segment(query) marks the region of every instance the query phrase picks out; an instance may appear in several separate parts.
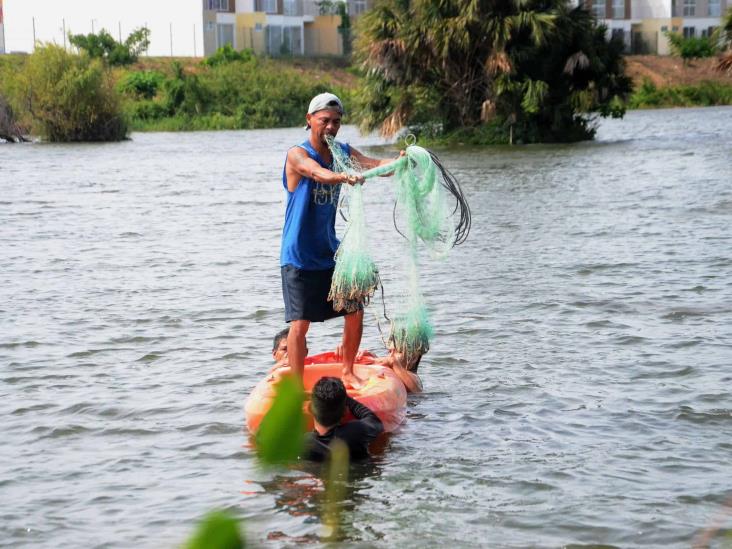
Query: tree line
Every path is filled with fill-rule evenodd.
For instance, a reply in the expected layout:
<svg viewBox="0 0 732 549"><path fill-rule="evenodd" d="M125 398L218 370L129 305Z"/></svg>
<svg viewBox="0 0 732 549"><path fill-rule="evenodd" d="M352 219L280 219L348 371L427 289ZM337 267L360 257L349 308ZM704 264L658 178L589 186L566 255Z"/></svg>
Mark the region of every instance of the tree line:
<svg viewBox="0 0 732 549"><path fill-rule="evenodd" d="M242 129L299 125L310 97L327 89L343 95L351 113L348 121L389 136L405 129L424 138L482 143L529 142L565 142L593 138L597 117L623 117L632 85L624 70L623 43L608 38L608 33L583 6L572 7L564 0L381 0L359 20L353 58L359 78L357 87L340 86L332 79L313 79L308 74L247 51L239 52L227 45L195 67L172 63L159 69L142 70L134 65L149 45L149 31L141 27L119 42L103 30L96 34L69 36L74 53L54 45L42 45L23 62L0 60L0 138L8 139L30 132L51 141L101 141L125 139L130 129ZM721 52L718 69L732 71L732 8L715 37L715 51ZM680 53L698 47L672 37L672 44ZM644 96L656 98L652 89L642 89Z"/></svg>

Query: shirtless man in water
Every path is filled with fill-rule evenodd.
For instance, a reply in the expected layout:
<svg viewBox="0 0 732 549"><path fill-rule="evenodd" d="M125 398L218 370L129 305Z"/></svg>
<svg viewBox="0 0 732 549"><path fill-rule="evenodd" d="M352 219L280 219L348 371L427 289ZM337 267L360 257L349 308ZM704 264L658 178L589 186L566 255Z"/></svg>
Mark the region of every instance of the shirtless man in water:
<svg viewBox="0 0 732 549"><path fill-rule="evenodd" d="M409 393L420 393L423 389L422 383L417 371L422 355L407 360L404 354L392 349L387 356L378 357L368 351L361 351L355 356L355 361L361 364L378 364L391 368L404 385ZM285 328L274 336L272 356L275 363L270 372L280 368L288 366L288 347L287 347L289 328ZM334 352L338 360L342 360L343 354L343 348L340 344ZM307 354L307 343L304 353Z"/></svg>
<svg viewBox="0 0 732 549"><path fill-rule="evenodd" d="M342 103L338 97L327 92L315 97L310 103L306 117L309 138L302 143L289 149L283 173L283 184L287 197L287 202L282 239L280 262L286 322L290 323L287 345L288 363L293 373L302 379L306 350L305 339L311 322L321 322L339 316L345 316L342 344L344 348L342 378L345 384L358 388L364 382L353 373L353 362L361 340L363 325L363 309L346 315L344 311L336 312L327 298L335 265L334 256L339 244L335 232L335 221L341 183L356 184L364 181L362 176L334 172L333 160L326 138L336 138L344 111ZM335 143L364 170L393 162L394 159L377 159L368 157L346 144Z"/></svg>

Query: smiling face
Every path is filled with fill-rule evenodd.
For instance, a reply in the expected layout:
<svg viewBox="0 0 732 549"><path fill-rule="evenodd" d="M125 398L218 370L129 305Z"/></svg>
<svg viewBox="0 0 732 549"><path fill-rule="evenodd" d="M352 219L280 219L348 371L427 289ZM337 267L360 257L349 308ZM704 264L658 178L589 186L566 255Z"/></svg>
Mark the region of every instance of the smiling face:
<svg viewBox="0 0 732 549"><path fill-rule="evenodd" d="M312 137L319 143L327 144L326 139L329 136L335 138L340 128L342 116L338 110L332 109L324 109L311 114L307 114L306 117L307 122L311 129Z"/></svg>

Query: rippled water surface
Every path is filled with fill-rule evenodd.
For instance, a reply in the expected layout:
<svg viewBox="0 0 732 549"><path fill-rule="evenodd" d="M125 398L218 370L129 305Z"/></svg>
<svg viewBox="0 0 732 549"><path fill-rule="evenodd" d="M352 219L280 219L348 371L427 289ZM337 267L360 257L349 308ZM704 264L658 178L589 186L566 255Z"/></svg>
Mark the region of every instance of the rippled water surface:
<svg viewBox="0 0 732 549"><path fill-rule="evenodd" d="M410 398L407 424L375 448L375 461L354 468L341 521L345 544L362 547L552 547L601 544L622 547L685 547L710 537L716 545L732 533L732 240L732 108L632 112L622 121L603 122L595 143L437 151L462 183L474 212L471 238L445 262L425 262L422 283L437 330L432 349L420 368L427 392ZM319 479L308 470L259 470L243 430L243 400L270 365L271 336L284 325L277 254L285 201L280 179L285 150L305 137L302 129L188 134L139 134L121 145L0 145L0 411L3 442L0 453L0 544L15 547L173 547L184 541L203 512L222 507L242 518L253 546L279 547L317 541L322 532ZM368 183L366 196L371 242L386 281L386 305L393 308L404 247L392 227L390 182ZM312 328L310 350L328 350L338 342L340 320ZM345 127L341 136L372 155L394 155L396 149ZM374 314L367 315L364 347L382 351Z"/></svg>

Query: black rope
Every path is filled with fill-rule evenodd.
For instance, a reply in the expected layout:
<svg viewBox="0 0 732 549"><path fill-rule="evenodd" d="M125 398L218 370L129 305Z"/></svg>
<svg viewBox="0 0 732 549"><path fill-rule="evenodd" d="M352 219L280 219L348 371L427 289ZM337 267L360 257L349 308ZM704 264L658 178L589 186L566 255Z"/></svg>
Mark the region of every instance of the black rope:
<svg viewBox="0 0 732 549"><path fill-rule="evenodd" d="M440 171L441 175L441 185L457 200L453 214L459 211L459 220L455 228L455 238L453 244L455 246L462 244L467 240L470 230L472 222L470 209L466 198L456 178L441 162L434 152L428 150L432 160Z"/></svg>
<svg viewBox="0 0 732 549"><path fill-rule="evenodd" d="M455 229L455 236L452 245L453 247L462 244L467 240L470 230L472 222L470 207L459 183L456 178L442 163L436 155L432 151L428 150L431 158L441 174L440 183L455 199L456 203L452 213L453 216L459 211L458 220ZM406 239L409 239L399 228L397 222L397 201L395 201L393 212L393 222L396 232Z"/></svg>

